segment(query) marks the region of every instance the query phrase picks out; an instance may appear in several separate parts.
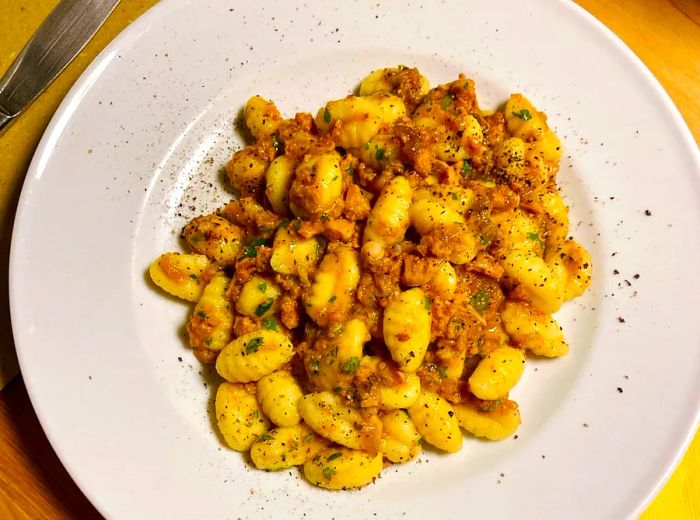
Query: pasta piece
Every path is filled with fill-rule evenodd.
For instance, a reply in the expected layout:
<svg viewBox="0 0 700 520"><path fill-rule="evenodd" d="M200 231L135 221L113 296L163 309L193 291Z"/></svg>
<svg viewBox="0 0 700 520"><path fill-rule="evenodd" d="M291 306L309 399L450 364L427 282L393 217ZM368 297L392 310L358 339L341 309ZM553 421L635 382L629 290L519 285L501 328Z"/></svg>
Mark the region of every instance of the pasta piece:
<svg viewBox="0 0 700 520"><path fill-rule="evenodd" d="M415 372L421 364L425 355L430 339L431 330L430 301L422 290L418 288L413 288L401 293L388 304L384 311L383 324L384 341L393 359L403 371Z"/></svg>
<svg viewBox="0 0 700 520"><path fill-rule="evenodd" d="M262 434L250 448L250 454L253 464L259 469L277 471L304 464L318 454L328 444L325 440L318 436L303 423L287 427L280 426Z"/></svg>
<svg viewBox="0 0 700 520"><path fill-rule="evenodd" d="M463 437L452 405L446 400L433 392L423 391L416 403L407 410L417 430L428 443L446 452L455 452L461 449Z"/></svg>
<svg viewBox="0 0 700 520"><path fill-rule="evenodd" d="M325 391L304 395L299 404L299 412L305 423L318 434L338 444L355 449L363 449L374 454L377 451L381 434L381 421L375 416L365 418L358 409L353 408L344 402L343 398L331 392Z"/></svg>
<svg viewBox="0 0 700 520"><path fill-rule="evenodd" d="M273 160L266 172L265 177L266 186L265 191L266 196L276 214L285 215L289 215L289 191L294 173L295 169L293 160L286 156L282 155Z"/></svg>
<svg viewBox="0 0 700 520"><path fill-rule="evenodd" d="M429 200L449 208L455 212L463 216L469 212L475 200L475 194L473 190L459 186L440 184L436 184L431 186L415 190L413 197L413 201Z"/></svg>
<svg viewBox="0 0 700 520"><path fill-rule="evenodd" d="M329 101L324 108L320 109L316 117L316 125L322 133L327 133L333 127L335 143L345 148L359 149L369 142L379 131L383 125L392 123L399 117L405 114L405 107L401 99L389 94L378 93L365 97L351 96L335 101Z"/></svg>
<svg viewBox="0 0 700 520"><path fill-rule="evenodd" d="M301 419L298 409L298 404L303 396L303 392L296 380L290 373L283 370L278 370L261 378L256 385L256 395L264 413L275 425L289 427L297 425Z"/></svg>
<svg viewBox="0 0 700 520"><path fill-rule="evenodd" d="M438 143L434 145L433 151L438 159L448 162L459 162L469 159L471 155L470 150L480 145L483 141L483 131L477 119L470 114L462 114L458 116L447 116L437 113L437 109L433 103L424 103L415 111L414 120L417 127L430 129L438 134ZM444 101L450 99L448 95L441 99L439 105L448 105ZM446 124L442 124L442 120L446 120Z"/></svg>
<svg viewBox="0 0 700 520"><path fill-rule="evenodd" d="M204 254L212 260L228 266L235 262L241 251L246 232L241 228L233 224L226 219L214 214L197 217L189 222L183 230L183 236L192 250L197 253Z"/></svg>
<svg viewBox="0 0 700 520"><path fill-rule="evenodd" d="M211 264L207 256L196 254L164 253L149 266L149 275L155 284L169 294L188 301L195 302L199 300L203 291L204 283L201 277L206 268Z"/></svg>
<svg viewBox="0 0 700 520"><path fill-rule="evenodd" d="M248 392L245 385L224 382L218 387L215 400L215 411L218 428L228 446L237 451L248 451L259 436L264 434L269 428L269 422L262 412L254 395Z"/></svg>
<svg viewBox="0 0 700 520"><path fill-rule="evenodd" d="M304 464L304 476L310 483L323 488L334 490L343 490L359 488L371 483L379 476L382 468L382 454L371 455L365 452L344 448L329 447L323 450L310 460Z"/></svg>
<svg viewBox="0 0 700 520"><path fill-rule="evenodd" d="M504 439L511 436L521 423L520 415L517 403L506 399L498 403L494 408L483 410L475 402L469 402L453 405L460 426L473 435L495 441Z"/></svg>
<svg viewBox="0 0 700 520"><path fill-rule="evenodd" d="M214 276L204 290L187 325L190 347L197 349L204 349L212 351L219 351L230 341L233 323L233 314L230 303L226 295L230 280L225 274L218 272Z"/></svg>
<svg viewBox="0 0 700 520"><path fill-rule="evenodd" d="M558 162L561 157L561 144L559 140L547 125L545 114L536 110L530 101L520 94L513 94L506 103L505 114L508 131L514 136L526 141L536 143L536 150L541 153L546 162Z"/></svg>
<svg viewBox="0 0 700 520"><path fill-rule="evenodd" d="M315 274L314 280L309 291L304 298L304 303L307 314L321 327L325 327L331 322L335 323L342 322L346 319L352 304L354 292L359 282L360 276L359 258L357 252L346 246L341 246L326 253Z"/></svg>
<svg viewBox="0 0 700 520"><path fill-rule="evenodd" d="M480 399L487 400L496 400L506 395L518 382L524 370L525 358L522 350L507 346L501 346L492 351L480 361L473 373L469 378L469 387L473 394Z"/></svg>
<svg viewBox="0 0 700 520"><path fill-rule="evenodd" d="M247 102L244 109L244 117L246 125L256 139L261 139L272 135L278 128L282 120L281 115L275 104L259 96L253 96Z"/></svg>
<svg viewBox="0 0 700 520"><path fill-rule="evenodd" d="M390 163L399 159L400 155L400 142L390 135L380 133L372 138L368 142L360 151L360 158L366 165L380 170Z"/></svg>
<svg viewBox="0 0 700 520"><path fill-rule="evenodd" d="M592 261L588 252L578 243L572 240L567 240L556 250L560 259L561 259L566 271L565 292L563 298L567 300L577 297L583 294L590 284L592 276Z"/></svg>
<svg viewBox="0 0 700 520"><path fill-rule="evenodd" d="M349 320L343 325L335 343L337 347L337 359L340 364L344 363L353 358L361 359L363 352L363 346L371 337L365 323L361 319L354 318Z"/></svg>
<svg viewBox="0 0 700 520"><path fill-rule="evenodd" d="M303 280L308 280L309 273L313 271L320 259L323 252L324 244L323 239L319 237L307 239L298 236L294 236L289 232L287 228L281 227L277 230L274 241L272 256L270 261L270 265L275 272L285 275L297 275Z"/></svg>
<svg viewBox="0 0 700 520"><path fill-rule="evenodd" d="M296 169L289 193L291 210L297 216L304 218L320 217L324 214L331 213L336 205L342 204L343 180L343 172L340 166L340 155L334 151L318 155L306 155L300 164Z"/></svg>
<svg viewBox="0 0 700 520"><path fill-rule="evenodd" d="M529 302L539 310L545 313L554 313L560 308L565 296L567 275L564 265L556 255L549 255L546 260L534 253L516 249L503 254L501 263L506 276L506 280L512 287L511 295L515 298L523 299Z"/></svg>
<svg viewBox="0 0 700 520"><path fill-rule="evenodd" d="M233 187L240 191L241 196L245 196L256 195L264 186L266 172L270 164L270 158L265 151L260 146L252 145L244 148L234 153L231 159L227 164L227 176Z"/></svg>
<svg viewBox="0 0 700 520"><path fill-rule="evenodd" d="M393 386L381 386L379 390L380 394L380 401L379 408L383 410L391 410L410 407L416 402L420 394L421 390L420 378L415 373L403 373L403 380L400 384Z"/></svg>
<svg viewBox="0 0 700 520"><path fill-rule="evenodd" d="M547 219L547 237L546 244L548 248L554 248L565 241L568 235L569 227L568 208L559 193L555 192L547 192L541 195L540 200L544 209Z"/></svg>
<svg viewBox="0 0 700 520"><path fill-rule="evenodd" d="M373 71L362 80L359 92L361 96L366 96L377 92L396 93L403 83L402 79L412 71L406 67L399 67L397 68L384 68ZM418 93L424 95L429 91L429 82L424 76L417 74L418 78Z"/></svg>
<svg viewBox="0 0 700 520"><path fill-rule="evenodd" d="M526 143L521 138L513 137L504 140L497 150L496 155L497 164L501 169L509 175L519 179L527 177L529 170L526 170L526 156L528 151Z"/></svg>
<svg viewBox="0 0 700 520"><path fill-rule="evenodd" d="M280 368L291 359L294 354L294 347L288 338L279 332L268 330L258 330L241 335L226 346L219 355L216 361L216 369L220 376L229 381L242 383L256 381Z"/></svg>
<svg viewBox="0 0 700 520"><path fill-rule="evenodd" d="M375 241L387 245L392 245L402 240L410 224L408 211L412 200L412 190L405 177L396 176L383 189L369 215L363 237L363 242Z"/></svg>
<svg viewBox="0 0 700 520"><path fill-rule="evenodd" d="M501 311L501 319L506 332L514 344L526 349L536 355L551 357L562 356L568 352L568 346L564 339L563 333L560 326L550 315L544 314L524 302L506 301Z"/></svg>
<svg viewBox="0 0 700 520"><path fill-rule="evenodd" d="M405 410L394 410L380 415L383 428L381 443L381 451L384 457L394 463L401 463L409 461L415 458L421 451L421 437L408 414Z"/></svg>
<svg viewBox="0 0 700 520"><path fill-rule="evenodd" d="M465 226L464 230L466 234L466 223L462 215L450 207L442 204L432 199L426 198L415 201L411 206L409 210L409 215L411 223L421 235L426 235L431 233L437 226L445 224L456 224L460 226Z"/></svg>
<svg viewBox="0 0 700 520"><path fill-rule="evenodd" d="M430 292L441 298L450 299L454 294L457 288L457 283L458 283L456 271L450 262L441 262L436 273L425 287L426 291Z"/></svg>
<svg viewBox="0 0 700 520"><path fill-rule="evenodd" d="M377 107L379 115L383 123L388 124L393 123L406 115L406 108L402 99L392 94L381 92L376 92L365 97Z"/></svg>
<svg viewBox="0 0 700 520"><path fill-rule="evenodd" d="M279 305L278 301L281 291L278 285L270 280L258 276L254 276L247 281L242 287L236 302L235 308L237 312L245 316L261 318L268 316L275 313Z"/></svg>

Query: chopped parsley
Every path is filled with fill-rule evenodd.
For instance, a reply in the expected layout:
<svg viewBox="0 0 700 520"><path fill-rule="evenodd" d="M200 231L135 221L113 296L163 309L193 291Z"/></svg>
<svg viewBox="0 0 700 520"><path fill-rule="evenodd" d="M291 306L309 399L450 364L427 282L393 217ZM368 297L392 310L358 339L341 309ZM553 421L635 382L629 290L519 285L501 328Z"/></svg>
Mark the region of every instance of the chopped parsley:
<svg viewBox="0 0 700 520"><path fill-rule="evenodd" d="M447 109L451 106L454 101L454 96L450 94L444 96L441 100L440 105L443 110Z"/></svg>
<svg viewBox="0 0 700 520"><path fill-rule="evenodd" d="M271 435L267 434L263 434L258 438L258 442L262 442L267 441L273 439L273 438Z"/></svg>
<svg viewBox="0 0 700 520"><path fill-rule="evenodd" d="M342 456L342 452L336 452L327 457L327 461L332 461Z"/></svg>
<svg viewBox="0 0 700 520"><path fill-rule="evenodd" d="M267 284L264 282L262 282L257 285L258 290L264 293L267 289Z"/></svg>
<svg viewBox="0 0 700 520"><path fill-rule="evenodd" d="M358 357L351 357L340 365L340 369L343 373L350 374L354 374L359 367L360 361Z"/></svg>
<svg viewBox="0 0 700 520"><path fill-rule="evenodd" d="M275 331L277 330L277 323L274 318L266 318L262 320L262 324L265 329Z"/></svg>
<svg viewBox="0 0 700 520"><path fill-rule="evenodd" d="M532 116L528 109L522 109L518 112L512 112L515 116L525 121L531 120Z"/></svg>
<svg viewBox="0 0 700 520"><path fill-rule="evenodd" d="M439 365L438 364L437 369L440 376L440 377L444 379L448 377L448 376L447 372L445 368Z"/></svg>
<svg viewBox="0 0 700 520"><path fill-rule="evenodd" d="M320 218L321 221L326 222L330 220L328 215L325 213L323 213Z"/></svg>
<svg viewBox="0 0 700 520"><path fill-rule="evenodd" d="M323 119L325 123L330 123L331 117L331 115L327 107L325 109L324 107Z"/></svg>
<svg viewBox="0 0 700 520"><path fill-rule="evenodd" d="M385 149L383 148L376 147L376 151L375 154L376 160L380 161L384 159L385 157Z"/></svg>
<svg viewBox="0 0 700 520"><path fill-rule="evenodd" d="M314 374L318 374L320 370L320 363L319 359L315 358L312 358L309 360L309 364Z"/></svg>
<svg viewBox="0 0 700 520"><path fill-rule="evenodd" d="M278 136L274 135L272 137L272 144L276 152L279 153L282 148L282 142L279 138Z"/></svg>
<svg viewBox="0 0 700 520"><path fill-rule="evenodd" d="M264 237L252 237L248 242L244 249L244 253L243 256L249 258L253 258L257 256L257 247L264 244L266 240Z"/></svg>
<svg viewBox="0 0 700 520"><path fill-rule="evenodd" d="M259 347L261 346L263 342L263 338L261 337L255 337L250 340L246 345L245 343L245 353L248 354L254 353L258 351Z"/></svg>
<svg viewBox="0 0 700 520"><path fill-rule="evenodd" d="M425 309L430 310L431 304L430 298L427 296L426 296L424 301L424 305Z"/></svg>
<svg viewBox="0 0 700 520"><path fill-rule="evenodd" d="M489 305L490 299L490 293L483 289L479 289L471 298L471 305L480 313L485 312Z"/></svg>
<svg viewBox="0 0 700 520"><path fill-rule="evenodd" d="M197 312L197 316L203 319L207 319L207 315L206 312L200 310L200 311Z"/></svg>
<svg viewBox="0 0 700 520"><path fill-rule="evenodd" d="M337 298L337 296L335 295L333 295L329 298L328 302L331 303L335 302Z"/></svg>
<svg viewBox="0 0 700 520"><path fill-rule="evenodd" d="M255 315L259 317L262 317L271 307L274 302L274 298L268 298L266 301L258 305L255 311Z"/></svg>
<svg viewBox="0 0 700 520"><path fill-rule="evenodd" d="M341 393L342 391L342 387L338 386L337 386L332 389L334 393Z"/></svg>
<svg viewBox="0 0 700 520"><path fill-rule="evenodd" d="M336 472L336 470L330 467L324 467L322 471L325 479L330 480L332 477Z"/></svg>
<svg viewBox="0 0 700 520"><path fill-rule="evenodd" d="M198 276L194 274L190 274L189 277L191 279L196 281L198 280Z"/></svg>
<svg viewBox="0 0 700 520"><path fill-rule="evenodd" d="M288 219L283 219L278 225L278 227L285 229L287 228L290 222Z"/></svg>
<svg viewBox="0 0 700 520"><path fill-rule="evenodd" d="M461 173L464 178L468 177L470 173L471 173L473 169L471 165L468 160L465 159L462 164Z"/></svg>

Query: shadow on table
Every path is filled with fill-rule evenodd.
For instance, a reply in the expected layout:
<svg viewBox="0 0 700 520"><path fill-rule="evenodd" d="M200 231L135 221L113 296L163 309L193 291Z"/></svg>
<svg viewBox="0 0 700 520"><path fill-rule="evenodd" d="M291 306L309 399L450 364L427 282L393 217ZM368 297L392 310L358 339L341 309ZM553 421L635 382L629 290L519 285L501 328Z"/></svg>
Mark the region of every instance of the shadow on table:
<svg viewBox="0 0 700 520"><path fill-rule="evenodd" d="M4 450L13 451L12 458L26 468L24 481L32 484L38 489L43 500L37 501L36 492L31 490L25 495L27 504L16 503L15 506L27 513L29 518L72 518L84 520L97 520L103 518L82 493L64 468L45 435L31 405L22 377L18 377L0 392L0 407L7 409L2 411L13 430L10 434L10 445L3 446ZM7 468L0 468L0 475L5 472ZM4 475L10 481L14 475Z"/></svg>

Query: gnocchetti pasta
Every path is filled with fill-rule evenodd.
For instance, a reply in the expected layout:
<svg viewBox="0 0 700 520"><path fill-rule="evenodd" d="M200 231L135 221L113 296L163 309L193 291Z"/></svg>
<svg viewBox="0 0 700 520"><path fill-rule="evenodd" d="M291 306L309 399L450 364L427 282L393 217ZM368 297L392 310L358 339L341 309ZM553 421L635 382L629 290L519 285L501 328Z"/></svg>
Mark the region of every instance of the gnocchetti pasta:
<svg viewBox="0 0 700 520"><path fill-rule="evenodd" d="M374 481L386 465L415 460L425 442L446 453L461 450L465 435L496 441L511 436L520 424L518 405L509 396L524 372L528 356L558 357L569 351L562 330L552 316L564 302L582 294L591 282L592 262L585 249L569 237L568 209L556 186L562 145L542 114L522 95L514 93L498 111L480 110L473 81L463 76L433 89L416 68L400 67L376 70L362 80L358 93L325 103L314 115L302 112L286 120L271 101L255 95L245 104L244 119L253 141L233 154L226 168L228 179L239 195L215 213L194 218L182 230L188 253L165 252L148 269L153 282L166 292L195 304L187 326L189 345L200 362L214 364L221 379L215 398L216 424L225 443L233 450L249 452L253 465L267 471L298 466L309 483L331 490L359 488Z"/></svg>

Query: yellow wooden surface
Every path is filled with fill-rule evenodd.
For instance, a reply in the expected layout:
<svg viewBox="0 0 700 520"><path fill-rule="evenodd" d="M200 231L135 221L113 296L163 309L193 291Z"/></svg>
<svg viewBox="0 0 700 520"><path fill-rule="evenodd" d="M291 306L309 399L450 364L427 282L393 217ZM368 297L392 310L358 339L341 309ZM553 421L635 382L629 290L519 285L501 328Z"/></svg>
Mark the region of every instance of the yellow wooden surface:
<svg viewBox="0 0 700 520"><path fill-rule="evenodd" d="M700 141L700 0L578 0L580 4L609 27L627 43L656 75L676 103L696 138ZM82 495L53 453L32 410L21 378L17 378L0 393L0 518L99 518L99 514ZM0 135L0 292L4 295L0 300L0 388L16 372L9 322L7 291L7 259L12 222L21 184L33 152L51 116L69 88L95 55L124 27L157 0L123 0L112 16L80 55L24 114ZM700 519L700 435L697 436L680 465L668 483L643 515L642 520ZM0 74L4 70L58 0L0 0Z"/></svg>

